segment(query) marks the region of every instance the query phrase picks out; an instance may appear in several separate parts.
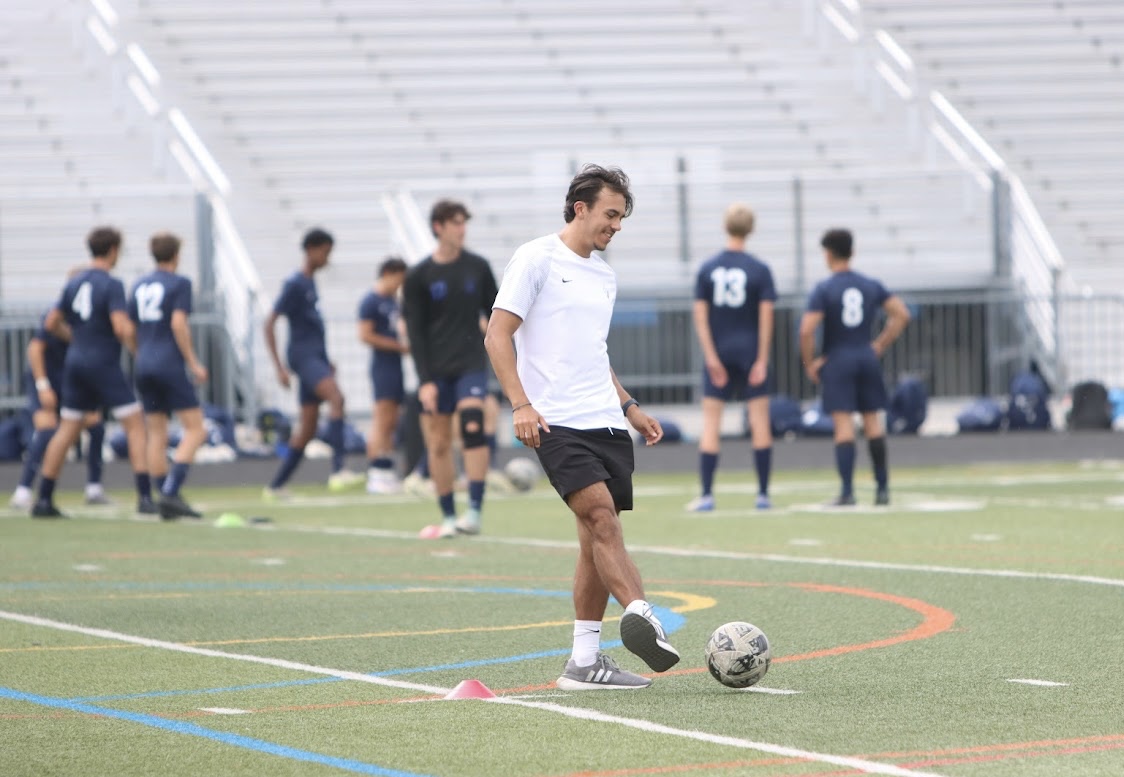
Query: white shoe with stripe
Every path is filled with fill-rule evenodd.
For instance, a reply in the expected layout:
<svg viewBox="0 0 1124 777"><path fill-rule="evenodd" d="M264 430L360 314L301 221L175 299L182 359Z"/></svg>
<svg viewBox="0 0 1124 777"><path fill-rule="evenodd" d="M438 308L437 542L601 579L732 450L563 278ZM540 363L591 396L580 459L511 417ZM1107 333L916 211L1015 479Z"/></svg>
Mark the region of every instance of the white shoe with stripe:
<svg viewBox="0 0 1124 777"><path fill-rule="evenodd" d="M619 668L615 661L604 653L599 653L594 663L588 666L578 667L572 659L567 662L563 673L555 683L558 688L564 690L630 690L648 687L653 682L649 679Z"/></svg>

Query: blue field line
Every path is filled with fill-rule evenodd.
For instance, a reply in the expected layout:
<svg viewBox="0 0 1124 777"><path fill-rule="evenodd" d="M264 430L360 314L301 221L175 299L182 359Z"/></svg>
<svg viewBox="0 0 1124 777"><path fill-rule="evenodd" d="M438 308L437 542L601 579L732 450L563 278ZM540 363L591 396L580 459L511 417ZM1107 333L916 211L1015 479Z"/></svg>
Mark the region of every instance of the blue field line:
<svg viewBox="0 0 1124 777"><path fill-rule="evenodd" d="M246 691L340 682L341 678L327 677L204 689L162 691L115 695L80 697L74 697L68 701L80 703L202 694L232 693ZM570 647L488 659L480 659L456 663L413 668L396 669L370 673L373 677L385 677L479 667L570 655ZM653 610L669 635L682 628L686 620L684 616L658 605L653 605ZM620 639L602 643L602 649L610 649L623 646Z"/></svg>
<svg viewBox="0 0 1124 777"><path fill-rule="evenodd" d="M209 729L192 723L167 719L151 715L112 709L73 701L42 696L0 687L0 697L34 704L46 707L117 719L179 734L208 739L232 746L298 761L319 764L355 773L385 777L427 777L417 773L401 771L350 759L336 757L290 747L236 734Z"/></svg>

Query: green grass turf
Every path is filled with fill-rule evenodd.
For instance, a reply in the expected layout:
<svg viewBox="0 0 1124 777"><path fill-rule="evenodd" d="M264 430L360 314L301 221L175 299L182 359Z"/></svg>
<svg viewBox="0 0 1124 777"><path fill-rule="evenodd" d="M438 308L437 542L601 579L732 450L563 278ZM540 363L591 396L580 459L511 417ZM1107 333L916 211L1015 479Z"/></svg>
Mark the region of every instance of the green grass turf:
<svg viewBox="0 0 1124 777"><path fill-rule="evenodd" d="M941 573L928 566L1124 579L1124 471L1109 463L925 469L895 472L893 508L826 512L818 507L835 489L830 472L780 473L773 488L777 511L756 513L748 474L721 472L717 513L697 517L681 511L695 487L690 476L639 477L637 510L625 516L625 531L654 604L687 610L673 638L684 661L649 689L632 693L561 693L551 688L564 654L430 671L426 668L568 649L572 615L568 594L574 554L572 518L544 486L527 495L489 498L483 538L423 542L412 536L436 514L430 501L299 490L296 505L262 505L255 489L195 490L190 495L213 516L228 510L273 518L272 528L216 529L208 523L161 524L61 500L76 520L38 523L8 512L0 522L0 610L234 653L269 657L447 688L477 677L498 693L630 719L949 775L1121 775L1124 765L1124 588L1090 582ZM845 768L523 707L469 702L400 702L432 695L225 658L185 654L0 619L0 687L61 701L107 696L84 703L379 767L387 774L549 776L584 774L795 775L848 773ZM0 775L80 774L332 774L344 770L145 725L0 697ZM704 673L702 649L710 630L729 620L751 620L771 637L775 662L761 685L799 695L729 692ZM907 568L796 563L801 559L868 561ZM643 665L619 646L611 651L624 667L640 671ZM1059 688L1006 682L1017 677L1069 683ZM202 708L249 709L248 715L216 715ZM618 636L612 619L605 639Z"/></svg>

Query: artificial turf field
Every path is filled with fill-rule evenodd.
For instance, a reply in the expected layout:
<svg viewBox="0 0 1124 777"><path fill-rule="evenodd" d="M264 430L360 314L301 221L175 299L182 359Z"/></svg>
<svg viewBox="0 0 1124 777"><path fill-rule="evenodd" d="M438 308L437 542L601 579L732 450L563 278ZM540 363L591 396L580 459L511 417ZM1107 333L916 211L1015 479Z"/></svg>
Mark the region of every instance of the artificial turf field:
<svg viewBox="0 0 1124 777"><path fill-rule="evenodd" d="M690 475L637 477L637 510L624 518L626 538L683 661L646 690L562 693L551 687L569 653L572 614L569 589L575 547L572 520L545 483L529 494L488 498L483 537L441 541L415 538L436 512L430 501L301 488L292 504L263 506L257 488L188 490L211 517L225 511L274 519L267 527L214 528L210 521L172 524L138 521L124 511L59 502L75 519L41 523L7 511L0 523L0 775L330 775L529 776L938 774L942 775L1124 775L1124 464L1100 463L899 470L894 473L894 507L831 511L818 507L836 488L831 472L781 472L774 480L774 512L755 512L749 474L719 473L719 511L700 517L681 511L695 489ZM774 663L757 690L726 690L705 673L702 649L712 628L731 620L751 620L770 636ZM444 692L471 677L498 693L497 701L443 701ZM605 634L608 649L623 667L640 671L644 665L615 642L618 607L611 603Z"/></svg>

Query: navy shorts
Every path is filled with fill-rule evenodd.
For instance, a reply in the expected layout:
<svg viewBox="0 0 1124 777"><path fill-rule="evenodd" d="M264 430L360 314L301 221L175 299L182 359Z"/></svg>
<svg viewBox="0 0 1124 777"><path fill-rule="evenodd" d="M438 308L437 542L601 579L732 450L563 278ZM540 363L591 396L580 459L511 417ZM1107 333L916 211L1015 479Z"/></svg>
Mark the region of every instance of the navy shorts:
<svg viewBox="0 0 1124 777"><path fill-rule="evenodd" d="M137 402L133 390L119 365L115 364L109 367L67 364L64 370L61 405L63 411L93 412L108 407L114 410L124 409Z"/></svg>
<svg viewBox="0 0 1124 777"><path fill-rule="evenodd" d="M828 355L820 373L823 390L823 408L825 412L873 412L885 409L889 401L882 375L880 361L872 349L841 351Z"/></svg>
<svg viewBox="0 0 1124 777"><path fill-rule="evenodd" d="M27 410L33 414L43 409L40 403L34 377L30 372L26 372L24 383L25 393L28 399ZM61 388L62 390L62 374L56 375L48 375L47 377L56 396L56 402L60 403L62 399ZM56 404L55 412L57 413L59 408Z"/></svg>
<svg viewBox="0 0 1124 777"><path fill-rule="evenodd" d="M483 400L487 392L488 379L486 371L469 372L456 377L436 378L432 381L438 386L438 395L437 410L438 414L452 414L455 410L458 403L467 398L475 398Z"/></svg>
<svg viewBox="0 0 1124 777"><path fill-rule="evenodd" d="M748 378L750 368L741 363L735 363L723 362L728 378L726 385L720 388L714 385L710 378L709 373L704 366L703 373L703 393L704 397L719 399L724 401L739 400L749 400L769 395L772 376L771 370L763 383L756 386L749 385Z"/></svg>
<svg viewBox="0 0 1124 777"><path fill-rule="evenodd" d="M544 471L555 490L564 500L573 493L596 483L605 482L618 512L633 509L633 492L634 450L632 438L627 431L606 429L580 430L552 425L550 433L540 432L540 447L535 449Z"/></svg>
<svg viewBox="0 0 1124 777"><path fill-rule="evenodd" d="M371 368L370 373L373 401L393 401L401 404L405 398L403 371L400 363L396 365L376 365Z"/></svg>
<svg viewBox="0 0 1124 777"><path fill-rule="evenodd" d="M200 407L195 389L183 371L175 372L164 372L145 373L136 375L136 386L145 413L158 413L167 415L175 411Z"/></svg>
<svg viewBox="0 0 1124 777"><path fill-rule="evenodd" d="M297 374L299 383L299 401L301 405L319 405L323 400L316 395L316 386L325 378L333 375L333 370L326 358L320 355L305 356L299 360L290 360L291 370Z"/></svg>

